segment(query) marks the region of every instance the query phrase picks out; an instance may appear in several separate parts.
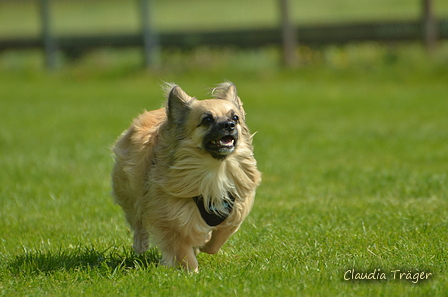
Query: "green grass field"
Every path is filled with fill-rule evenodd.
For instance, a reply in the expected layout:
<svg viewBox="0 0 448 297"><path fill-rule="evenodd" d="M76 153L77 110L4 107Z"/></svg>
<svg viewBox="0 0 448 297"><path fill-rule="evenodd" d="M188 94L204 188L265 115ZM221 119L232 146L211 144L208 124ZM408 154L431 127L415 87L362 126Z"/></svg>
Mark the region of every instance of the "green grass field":
<svg viewBox="0 0 448 297"><path fill-rule="evenodd" d="M0 294L4 296L214 296L445 296L448 291L448 145L448 93L447 48L445 43L438 58L427 59L419 45L408 45L390 49L376 44L326 48L319 52L303 48L310 65L296 70L281 70L274 67L277 54L274 49L246 52L198 50L190 54L172 53L164 58L165 68L150 74L136 70L140 58L136 52L103 51L95 53L54 73L45 74L39 65L40 53L5 53L0 58ZM116 138L141 110L159 108L163 100L159 85L163 80L176 82L192 95L205 99L207 88L226 79L233 80L246 107L248 124L255 132L255 152L263 178L253 211L242 226L217 255L199 255L200 273L194 275L157 265L158 251L154 249L142 256L135 256L131 249L131 237L120 208L112 203L109 173L113 164L110 148ZM360 272L384 271L387 280L354 281L343 279L350 268ZM394 270L432 273L428 280L419 281L392 279Z"/></svg>

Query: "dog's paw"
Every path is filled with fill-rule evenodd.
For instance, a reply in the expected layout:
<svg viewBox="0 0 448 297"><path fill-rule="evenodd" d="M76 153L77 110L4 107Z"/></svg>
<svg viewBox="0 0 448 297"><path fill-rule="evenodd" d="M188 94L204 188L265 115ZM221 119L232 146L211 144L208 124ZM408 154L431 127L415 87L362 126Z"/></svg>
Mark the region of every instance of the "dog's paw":
<svg viewBox="0 0 448 297"><path fill-rule="evenodd" d="M193 251L195 256L197 256L200 252L200 248L198 247L193 247Z"/></svg>

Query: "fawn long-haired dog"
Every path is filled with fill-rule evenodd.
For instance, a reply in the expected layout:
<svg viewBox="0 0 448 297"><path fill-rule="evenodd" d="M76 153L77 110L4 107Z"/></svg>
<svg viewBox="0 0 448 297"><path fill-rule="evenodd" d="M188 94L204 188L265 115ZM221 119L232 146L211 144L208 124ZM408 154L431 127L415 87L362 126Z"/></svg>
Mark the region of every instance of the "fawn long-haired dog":
<svg viewBox="0 0 448 297"><path fill-rule="evenodd" d="M211 254L216 253L232 234L236 232L241 224L252 208L256 189L261 179L261 175L257 168L252 146L252 137L245 122L245 113L234 84L227 82L219 85L212 91L213 99L199 100L189 96L177 85L167 84L165 88L167 98L166 107L141 114L119 138L113 148L116 162L112 174L114 201L121 206L134 233L134 251L139 254L145 252L151 243L157 245L162 253L162 264L170 266L180 266L190 270L198 271L198 263L196 257L199 251Z"/></svg>

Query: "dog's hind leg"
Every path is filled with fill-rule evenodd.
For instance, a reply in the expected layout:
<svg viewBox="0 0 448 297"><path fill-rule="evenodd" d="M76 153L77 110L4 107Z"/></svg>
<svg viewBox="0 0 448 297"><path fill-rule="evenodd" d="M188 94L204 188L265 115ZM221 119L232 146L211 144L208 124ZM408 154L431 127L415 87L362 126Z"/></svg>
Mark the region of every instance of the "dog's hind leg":
<svg viewBox="0 0 448 297"><path fill-rule="evenodd" d="M215 230L212 231L212 234L210 240L205 243L204 246L200 247L200 251L203 252L210 254L214 254L217 253L222 246L228 239L228 238L238 230L239 226L229 226L221 227L220 229L219 225Z"/></svg>
<svg viewBox="0 0 448 297"><path fill-rule="evenodd" d="M139 220L134 227L134 242L133 247L136 254L141 254L147 251L149 247L149 233Z"/></svg>

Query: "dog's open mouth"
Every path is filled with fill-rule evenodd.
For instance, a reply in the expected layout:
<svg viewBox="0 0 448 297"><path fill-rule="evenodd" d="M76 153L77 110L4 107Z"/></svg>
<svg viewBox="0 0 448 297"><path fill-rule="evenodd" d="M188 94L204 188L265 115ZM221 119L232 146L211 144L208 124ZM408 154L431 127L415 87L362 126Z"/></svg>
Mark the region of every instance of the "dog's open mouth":
<svg viewBox="0 0 448 297"><path fill-rule="evenodd" d="M224 156L229 154L233 152L235 150L236 144L236 139L232 136L230 134L219 139L214 139L209 141L206 145L208 151L217 154Z"/></svg>
<svg viewBox="0 0 448 297"><path fill-rule="evenodd" d="M225 148L234 147L235 141L235 139L231 136L224 136L223 138L216 140L212 140L210 141L210 145L216 147L216 148L225 147Z"/></svg>

